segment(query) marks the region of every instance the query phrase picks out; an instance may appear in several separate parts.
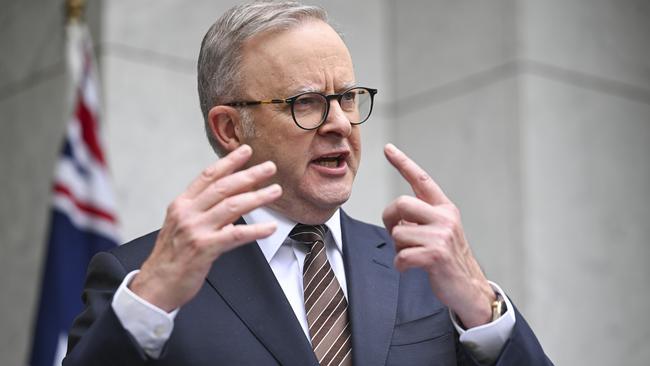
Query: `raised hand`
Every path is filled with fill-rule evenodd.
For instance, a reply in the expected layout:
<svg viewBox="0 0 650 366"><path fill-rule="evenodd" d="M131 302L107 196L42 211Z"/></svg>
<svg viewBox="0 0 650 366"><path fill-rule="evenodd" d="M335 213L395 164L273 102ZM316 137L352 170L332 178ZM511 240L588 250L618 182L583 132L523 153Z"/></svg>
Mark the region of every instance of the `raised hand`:
<svg viewBox="0 0 650 366"><path fill-rule="evenodd" d="M415 196L402 196L393 201L383 212L383 220L386 228L394 239L397 253L394 264L398 270L403 271L412 268L422 268L428 273L432 289L438 298L456 314L465 326L469 328L488 323L491 319L491 302L495 300L495 294L474 257L468 244L463 230L459 211L427 173L395 146L388 144L384 150L386 157L412 187Z"/></svg>
<svg viewBox="0 0 650 366"><path fill-rule="evenodd" d="M250 158L253 152L249 146L243 145L204 170L189 186L189 187L168 206L167 213L153 250L130 285L130 289L144 299L164 310L170 311L183 305L193 298L199 290L213 262L223 253L243 244L268 236L276 230L275 223L262 223L250 225L232 225L240 216L256 208L272 202L281 196L282 190L277 183L261 189L255 189L277 172L275 164L269 161L239 171Z"/></svg>

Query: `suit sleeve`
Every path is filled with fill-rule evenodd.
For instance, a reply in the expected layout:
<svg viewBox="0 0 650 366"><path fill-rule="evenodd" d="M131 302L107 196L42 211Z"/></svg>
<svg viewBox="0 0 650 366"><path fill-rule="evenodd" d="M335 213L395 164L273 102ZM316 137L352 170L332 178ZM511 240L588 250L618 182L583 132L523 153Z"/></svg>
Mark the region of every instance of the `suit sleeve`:
<svg viewBox="0 0 650 366"><path fill-rule="evenodd" d="M553 364L547 356L532 330L516 307L513 306L515 311L516 321L510 337L504 346L494 366L517 366L521 365L534 366L553 366ZM473 358L470 352L466 349L458 342L456 347L460 347L458 354L459 365L467 366L484 366Z"/></svg>
<svg viewBox="0 0 650 366"><path fill-rule="evenodd" d="M127 331L123 328L110 304L114 293L119 286L127 272L117 258L109 253L102 252L94 256L89 265L82 298L84 305L84 310L74 321L69 334L67 355L63 362L63 366L92 365L113 365L124 364L133 365L144 364L148 361L146 356Z"/></svg>

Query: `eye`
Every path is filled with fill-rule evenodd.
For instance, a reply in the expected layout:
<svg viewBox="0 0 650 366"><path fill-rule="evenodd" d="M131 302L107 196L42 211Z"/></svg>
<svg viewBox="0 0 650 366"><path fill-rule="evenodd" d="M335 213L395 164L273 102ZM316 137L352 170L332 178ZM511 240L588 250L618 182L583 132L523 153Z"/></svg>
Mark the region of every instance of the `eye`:
<svg viewBox="0 0 650 366"><path fill-rule="evenodd" d="M315 97L310 97L312 96L308 97L302 97L296 100L296 104L305 106L309 105L312 105L317 103L317 98Z"/></svg>
<svg viewBox="0 0 650 366"><path fill-rule="evenodd" d="M356 107L357 94L360 92L357 90L350 90L342 94L340 104L341 104L341 108L347 111L354 110Z"/></svg>
<svg viewBox="0 0 650 366"><path fill-rule="evenodd" d="M315 94L305 94L297 98L294 102L294 111L298 112L302 112L311 111L315 109L320 109L322 104L322 96Z"/></svg>
<svg viewBox="0 0 650 366"><path fill-rule="evenodd" d="M353 101L356 99L356 95L358 92L354 90L352 90L347 92L342 95L342 100L345 101Z"/></svg>

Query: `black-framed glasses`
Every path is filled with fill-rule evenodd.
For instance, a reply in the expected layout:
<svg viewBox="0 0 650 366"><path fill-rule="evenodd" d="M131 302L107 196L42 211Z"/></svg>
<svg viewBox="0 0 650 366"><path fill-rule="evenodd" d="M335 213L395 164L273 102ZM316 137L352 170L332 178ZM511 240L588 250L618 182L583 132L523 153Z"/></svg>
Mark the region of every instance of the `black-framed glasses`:
<svg viewBox="0 0 650 366"><path fill-rule="evenodd" d="M340 93L327 95L317 92L306 92L284 99L274 99L258 101L241 101L225 103L222 105L238 107L242 107L266 104L280 104L285 103L290 105L293 119L297 126L306 130L313 130L318 128L326 121L330 108L330 101L336 100L352 125L358 125L368 120L373 108L374 96L377 92L377 89L362 87L352 87Z"/></svg>

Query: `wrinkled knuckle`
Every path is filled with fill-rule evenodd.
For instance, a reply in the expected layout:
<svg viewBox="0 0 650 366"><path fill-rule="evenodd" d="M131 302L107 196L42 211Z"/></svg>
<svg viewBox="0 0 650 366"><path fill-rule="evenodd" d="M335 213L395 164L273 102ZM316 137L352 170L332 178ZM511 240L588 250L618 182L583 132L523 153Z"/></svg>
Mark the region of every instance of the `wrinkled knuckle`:
<svg viewBox="0 0 650 366"><path fill-rule="evenodd" d="M192 233L188 233L186 237L186 244L192 251L196 253L200 253L202 251L203 247L203 242L199 236Z"/></svg>
<svg viewBox="0 0 650 366"><path fill-rule="evenodd" d="M444 250L438 247L434 247L429 250L428 253L429 262L432 263L438 263L442 260L444 259Z"/></svg>
<svg viewBox="0 0 650 366"><path fill-rule="evenodd" d="M433 180L432 179L426 172L422 172L418 174L416 179L420 182L423 183L427 183Z"/></svg>
<svg viewBox="0 0 650 366"><path fill-rule="evenodd" d="M187 241L189 241L193 238L195 230L193 222L189 220L182 220L177 223L176 228L177 235L182 238L183 238Z"/></svg>
<svg viewBox="0 0 650 366"><path fill-rule="evenodd" d="M391 236L397 241L399 241L402 237L403 231L403 227L399 225L397 225L392 229Z"/></svg>
<svg viewBox="0 0 650 366"><path fill-rule="evenodd" d="M185 214L184 215L185 209L185 205L181 199L175 199L172 203L168 205L166 214L169 220L176 223L180 222L184 218Z"/></svg>
<svg viewBox="0 0 650 366"><path fill-rule="evenodd" d="M409 204L410 199L409 197L405 195L402 195L398 197L395 202L396 206L399 210L403 210L407 208Z"/></svg>
<svg viewBox="0 0 650 366"><path fill-rule="evenodd" d="M453 258L452 257L451 252L447 250L440 252L438 258L439 263L449 264L451 263Z"/></svg>
<svg viewBox="0 0 650 366"><path fill-rule="evenodd" d="M245 174L242 178L242 182L240 184L243 186L249 186L253 185L259 180L258 178L259 174L253 173L247 173L249 174Z"/></svg>
<svg viewBox="0 0 650 366"><path fill-rule="evenodd" d="M396 260L403 263L408 260L408 255L403 251L399 251L396 256Z"/></svg>
<svg viewBox="0 0 650 366"><path fill-rule="evenodd" d="M202 170L202 171L200 176L202 180L209 181L214 178L215 172L215 168L212 166L210 166Z"/></svg>
<svg viewBox="0 0 650 366"><path fill-rule="evenodd" d="M191 254L196 255L200 254L204 249L205 245L204 240L202 237L192 225L188 224L184 224L177 227L176 234L174 240L175 245L179 248L183 247L183 250L187 251Z"/></svg>
<svg viewBox="0 0 650 366"><path fill-rule="evenodd" d="M231 237L233 241L237 243L242 241L245 240L245 234L242 226L234 226L231 231Z"/></svg>
<svg viewBox="0 0 650 366"><path fill-rule="evenodd" d="M228 214L233 215L239 215L240 211L240 204L235 200L231 198L228 199L224 201L225 205L225 209Z"/></svg>
<svg viewBox="0 0 650 366"><path fill-rule="evenodd" d="M440 237L444 243L448 243L452 241L454 237L454 231L453 227L449 226L447 226L441 229Z"/></svg>
<svg viewBox="0 0 650 366"><path fill-rule="evenodd" d="M223 186L223 184L215 184L212 189L213 193L214 196L219 197L224 197L227 195L227 191L226 187Z"/></svg>

